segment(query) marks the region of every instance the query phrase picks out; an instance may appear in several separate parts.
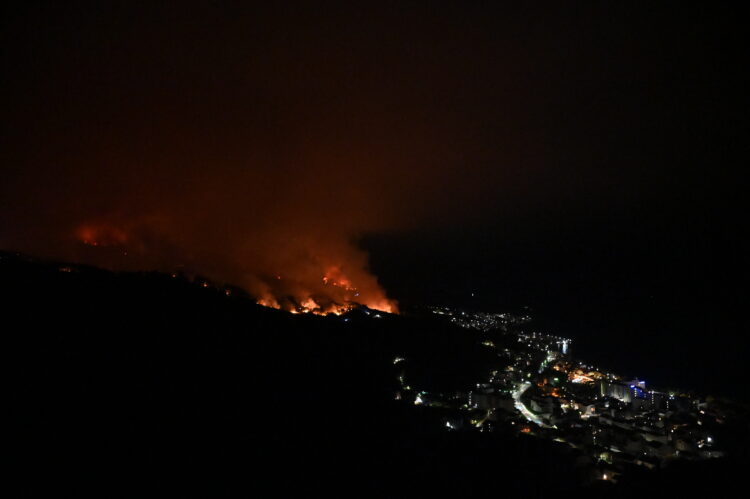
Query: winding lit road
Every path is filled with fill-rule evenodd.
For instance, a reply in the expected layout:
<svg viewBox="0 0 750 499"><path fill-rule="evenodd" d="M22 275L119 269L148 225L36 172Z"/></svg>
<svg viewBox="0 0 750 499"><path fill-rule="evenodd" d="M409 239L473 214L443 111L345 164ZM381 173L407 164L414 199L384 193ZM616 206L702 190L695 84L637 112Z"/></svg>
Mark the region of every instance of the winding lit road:
<svg viewBox="0 0 750 499"><path fill-rule="evenodd" d="M524 392L533 385L531 382L526 381L518 384L512 396L514 400L514 405L519 412L528 420L544 428L557 428L543 422L540 418L533 413L524 405L520 399Z"/></svg>

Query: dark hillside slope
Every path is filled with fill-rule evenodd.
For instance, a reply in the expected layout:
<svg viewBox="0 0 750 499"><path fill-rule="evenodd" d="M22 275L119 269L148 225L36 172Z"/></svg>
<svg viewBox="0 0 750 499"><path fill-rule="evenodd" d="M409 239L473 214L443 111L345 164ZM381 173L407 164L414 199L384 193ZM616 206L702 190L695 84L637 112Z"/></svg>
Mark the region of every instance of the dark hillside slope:
<svg viewBox="0 0 750 499"><path fill-rule="evenodd" d="M394 317L379 319L295 316L260 307L236 293L227 297L223 290L156 273L116 274L93 268L34 262L6 254L0 260L0 285L5 327L3 338L10 390L9 405L18 446L14 461L32 475L22 483L30 496L44 490L130 495L153 481L163 492L209 490L215 493L272 487L278 490L317 488L344 493L351 483L380 492L450 487L466 491L483 485L467 478L477 472L502 469L507 460L484 434L481 440L444 433L435 412L394 401L397 381L391 360L398 354L434 359L471 359L477 348L472 339L451 328ZM523 453L538 454L539 442L514 443ZM464 366L469 374L475 365Z"/></svg>

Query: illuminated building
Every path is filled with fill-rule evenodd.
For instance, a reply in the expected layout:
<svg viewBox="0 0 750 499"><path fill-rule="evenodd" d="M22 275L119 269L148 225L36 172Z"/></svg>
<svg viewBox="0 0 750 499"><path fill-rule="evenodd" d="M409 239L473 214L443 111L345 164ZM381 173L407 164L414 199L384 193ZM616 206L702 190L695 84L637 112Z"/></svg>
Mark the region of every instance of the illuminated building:
<svg viewBox="0 0 750 499"><path fill-rule="evenodd" d="M600 393L602 397L609 397L614 398L623 402L630 403L636 399L642 399L646 398L645 386L645 382L636 379L628 382L612 382L602 379L600 382Z"/></svg>

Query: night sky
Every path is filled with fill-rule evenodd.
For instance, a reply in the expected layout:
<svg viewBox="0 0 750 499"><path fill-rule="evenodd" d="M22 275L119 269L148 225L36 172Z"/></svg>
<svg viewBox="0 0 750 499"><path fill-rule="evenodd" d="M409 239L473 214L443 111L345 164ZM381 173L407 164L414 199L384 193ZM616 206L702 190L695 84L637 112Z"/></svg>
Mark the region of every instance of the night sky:
<svg viewBox="0 0 750 499"><path fill-rule="evenodd" d="M184 269L245 287L258 298L285 308L311 298L322 308L360 293L359 300L382 307L446 303L492 310L529 305L544 323L600 352L597 360L653 372L669 383L681 376L715 390L723 378L736 375L747 347L746 286L744 192L735 175L746 162L745 29L733 8L712 3L699 7L633 2L531 7L493 2L379 2L368 5L229 2L23 2L2 6L2 110L0 206L0 248L124 269ZM698 375L685 365L706 361Z"/></svg>

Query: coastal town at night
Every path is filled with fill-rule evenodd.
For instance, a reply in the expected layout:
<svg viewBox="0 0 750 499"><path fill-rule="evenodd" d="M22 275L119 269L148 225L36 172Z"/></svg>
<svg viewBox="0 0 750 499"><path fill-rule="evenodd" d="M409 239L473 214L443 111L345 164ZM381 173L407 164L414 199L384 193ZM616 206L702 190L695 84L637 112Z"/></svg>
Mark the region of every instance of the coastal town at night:
<svg viewBox="0 0 750 499"><path fill-rule="evenodd" d="M444 412L445 428L451 431L512 432L553 441L580 451L580 463L589 470L587 479L615 481L634 467L661 469L676 460L702 460L723 457L725 453L725 422L734 409L715 399L675 389L654 389L638 378L632 379L588 364L573 357L572 339L526 330L533 318L523 315L467 312L446 307L431 307L430 311L477 335L477 341L497 354L497 367L470 389L453 393L428 392L409 384L409 358L396 357L394 361L401 386L395 398L418 405L439 408Z"/></svg>

